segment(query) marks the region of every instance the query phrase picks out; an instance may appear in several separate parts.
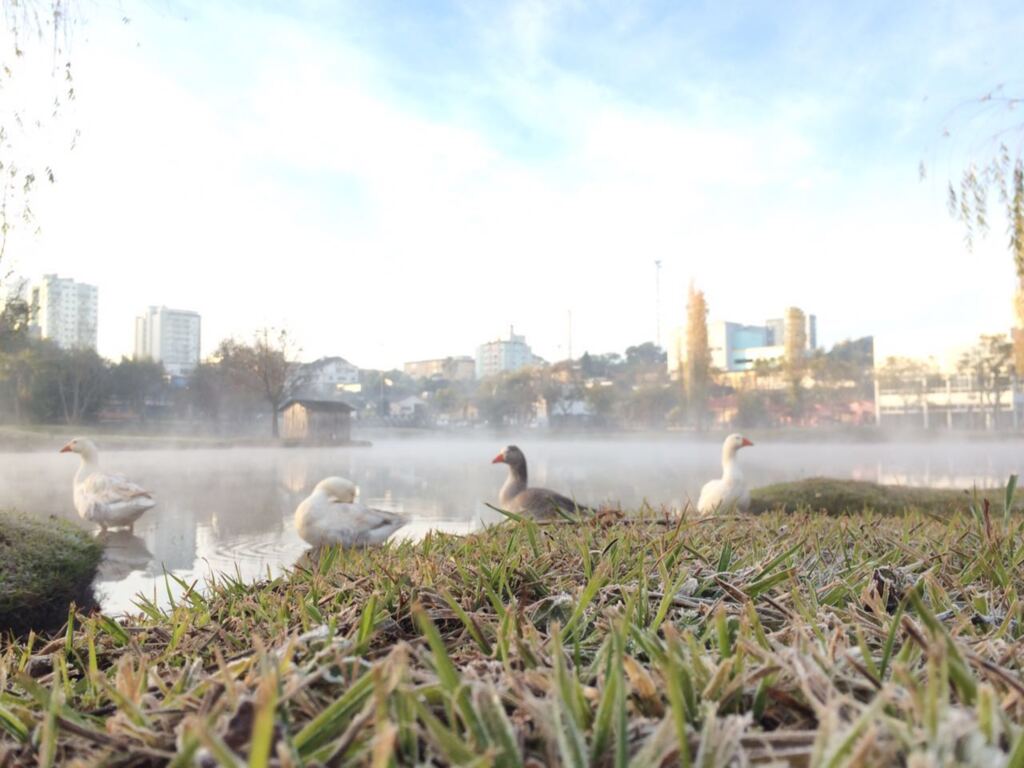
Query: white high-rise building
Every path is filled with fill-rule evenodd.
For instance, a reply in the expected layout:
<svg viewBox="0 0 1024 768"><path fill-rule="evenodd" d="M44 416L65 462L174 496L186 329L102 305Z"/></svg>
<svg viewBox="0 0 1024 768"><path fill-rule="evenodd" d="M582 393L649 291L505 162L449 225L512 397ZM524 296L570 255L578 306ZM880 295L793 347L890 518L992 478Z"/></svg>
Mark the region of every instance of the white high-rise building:
<svg viewBox="0 0 1024 768"><path fill-rule="evenodd" d="M477 350L476 359L476 377L480 379L506 372L512 372L528 366L540 364L540 359L534 355L524 336L514 334L514 329L510 327L508 339L499 339L480 345Z"/></svg>
<svg viewBox="0 0 1024 768"><path fill-rule="evenodd" d="M135 347L134 356L136 360L148 359L163 363L165 369L170 375L185 376L192 372L200 361L201 321L200 315L194 311L176 310L165 307L150 306L135 322Z"/></svg>
<svg viewBox="0 0 1024 768"><path fill-rule="evenodd" d="M95 349L97 344L98 308L98 290L96 286L76 282L69 278L61 278L54 274L47 274L31 287L30 301L33 328L42 338L51 340L64 349L84 348Z"/></svg>

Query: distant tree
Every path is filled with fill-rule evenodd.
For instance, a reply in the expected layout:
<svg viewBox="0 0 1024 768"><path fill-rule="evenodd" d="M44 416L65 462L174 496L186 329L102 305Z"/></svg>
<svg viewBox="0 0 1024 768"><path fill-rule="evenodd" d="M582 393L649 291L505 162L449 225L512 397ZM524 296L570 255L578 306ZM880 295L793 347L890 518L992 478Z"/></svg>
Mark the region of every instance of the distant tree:
<svg viewBox="0 0 1024 768"><path fill-rule="evenodd" d="M549 418L554 422L569 415L577 402L583 401L582 369L578 372L570 361L564 361L549 367L537 370L534 375L536 393L545 401Z"/></svg>
<svg viewBox="0 0 1024 768"><path fill-rule="evenodd" d="M435 390L433 394L432 406L435 412L450 417L454 416L461 421L466 420L467 410L469 400L459 388L449 383Z"/></svg>
<svg viewBox="0 0 1024 768"><path fill-rule="evenodd" d="M22 421L22 398L31 370L25 350L29 347L30 340L28 331L29 319L29 309L27 303L15 294L0 298L0 386L15 421Z"/></svg>
<svg viewBox="0 0 1024 768"><path fill-rule="evenodd" d="M263 328L256 333L252 345L232 339L223 340L215 352L214 358L218 365L239 385L249 390L262 399L271 416L271 431L274 438L279 437L279 426L278 409L288 396L289 387L300 388L304 382L294 374L299 350L285 330Z"/></svg>
<svg viewBox="0 0 1024 768"><path fill-rule="evenodd" d="M586 378L594 375L593 371L595 367L593 359L589 352L586 350L580 359L580 370L582 375Z"/></svg>
<svg viewBox="0 0 1024 768"><path fill-rule="evenodd" d="M389 415L390 403L395 400L399 400L422 391L415 380L408 376L403 372L396 369L382 371L374 370L360 371L360 381L363 406L382 417Z"/></svg>
<svg viewBox="0 0 1024 768"><path fill-rule="evenodd" d="M760 379L767 379L780 374L781 366L778 360L763 358L759 358L754 361L751 371L753 371L755 382Z"/></svg>
<svg viewBox="0 0 1024 768"><path fill-rule="evenodd" d="M85 349L63 350L50 340L31 340L19 349L0 354L0 376L6 397L16 421L29 420L46 423L78 424L92 420L111 394L109 364L93 350Z"/></svg>
<svg viewBox="0 0 1024 768"><path fill-rule="evenodd" d="M628 347L625 351L626 365L636 368L652 368L664 366L667 360L666 352L652 342L645 342L641 344Z"/></svg>
<svg viewBox="0 0 1024 768"><path fill-rule="evenodd" d="M931 367L925 362L914 358L891 356L886 358L882 365L878 368L877 376L880 386L889 390L898 390L902 388L916 388L919 382L927 378L931 371Z"/></svg>
<svg viewBox="0 0 1024 768"><path fill-rule="evenodd" d="M609 378L623 365L622 355L616 353L593 355L586 351L580 360L580 370L583 378Z"/></svg>
<svg viewBox="0 0 1024 768"><path fill-rule="evenodd" d="M671 387L661 384L638 385L631 389L624 405L625 415L631 425L649 428L658 428L663 427L668 417L669 412L677 405L677 397Z"/></svg>
<svg viewBox="0 0 1024 768"><path fill-rule="evenodd" d="M159 397L165 383L165 370L161 363L146 359L138 360L122 357L121 361L111 368L111 394L130 407L143 422L146 417L146 401Z"/></svg>
<svg viewBox="0 0 1024 768"><path fill-rule="evenodd" d="M874 382L874 368L873 343L870 337L860 339L837 342L827 353L821 350L812 351L806 361L806 370L814 380L819 395L822 387L829 388L852 389L857 396L870 398Z"/></svg>
<svg viewBox="0 0 1024 768"><path fill-rule="evenodd" d="M15 290L4 296L0 304L0 355L19 351L27 346L29 339L30 309L28 303Z"/></svg>
<svg viewBox="0 0 1024 768"><path fill-rule="evenodd" d="M710 383L711 362L707 326L707 318L708 310L704 293L696 289L692 281L689 287L687 310L686 345L686 362L684 372L684 383L688 408L697 428L703 430L707 416L707 402Z"/></svg>
<svg viewBox="0 0 1024 768"><path fill-rule="evenodd" d="M480 382L476 396L477 405L481 418L490 426L499 427L511 420L515 409L514 405L508 397L506 392L502 390L498 377L490 377Z"/></svg>
<svg viewBox="0 0 1024 768"><path fill-rule="evenodd" d="M498 384L498 390L501 396L510 404L515 423L522 424L529 423L534 416L536 404L539 396L532 372L528 370L520 370L500 377Z"/></svg>
<svg viewBox="0 0 1024 768"><path fill-rule="evenodd" d="M584 398L592 410L596 421L603 426L609 426L614 414L616 404L619 398L615 386L602 386L598 385L585 388Z"/></svg>
<svg viewBox="0 0 1024 768"><path fill-rule="evenodd" d="M7 404L14 421L18 423L23 422L31 411L31 403L33 395L33 382L40 369L38 344L31 344L24 347L10 350L0 354L0 375Z"/></svg>
<svg viewBox="0 0 1024 768"><path fill-rule="evenodd" d="M911 358L891 356L886 358L876 373L879 388L890 394L899 395L904 409L920 405L923 400L927 377L931 371L930 366L925 362Z"/></svg>
<svg viewBox="0 0 1024 768"><path fill-rule="evenodd" d="M773 393L755 390L737 392L737 411L734 420L734 427L745 429L772 426L773 422L771 414L768 407Z"/></svg>
<svg viewBox="0 0 1024 768"><path fill-rule="evenodd" d="M37 418L47 421L61 420L70 426L92 420L110 395L110 377L108 363L92 349L63 350L48 342L40 346L40 355L35 360L37 367L32 379L32 408Z"/></svg>
<svg viewBox="0 0 1024 768"><path fill-rule="evenodd" d="M964 353L958 363L958 370L962 373L969 374L974 387L980 394L983 405L990 410L992 427L996 426L1001 403L1002 394L1009 389L1013 372L1013 347L1004 334L982 335L974 346Z"/></svg>
<svg viewBox="0 0 1024 768"><path fill-rule="evenodd" d="M488 378L480 382L477 393L477 402L480 413L486 422L492 426L529 423L534 414L534 407L540 395L531 370L522 370Z"/></svg>
<svg viewBox="0 0 1024 768"><path fill-rule="evenodd" d="M227 376L218 363L212 362L202 362L194 369L188 379L188 406L193 418L198 417L207 422L220 423L222 412L222 403L227 385Z"/></svg>

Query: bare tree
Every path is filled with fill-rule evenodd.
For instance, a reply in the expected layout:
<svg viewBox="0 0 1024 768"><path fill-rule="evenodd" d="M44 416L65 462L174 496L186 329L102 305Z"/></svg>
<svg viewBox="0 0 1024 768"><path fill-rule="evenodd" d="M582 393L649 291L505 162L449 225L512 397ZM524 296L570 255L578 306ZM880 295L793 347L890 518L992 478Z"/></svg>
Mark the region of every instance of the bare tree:
<svg viewBox="0 0 1024 768"><path fill-rule="evenodd" d="M1013 346L1002 333L997 335L982 335L976 345L963 354L958 364L959 372L969 374L974 388L979 392L983 408L989 408L992 428L996 426L1001 403L1002 394L1009 389L1013 368Z"/></svg>
<svg viewBox="0 0 1024 768"><path fill-rule="evenodd" d="M106 362L94 351L87 349L76 349L64 353L56 359L55 382L64 419L67 424L80 424L87 415L92 415L108 394L109 372Z"/></svg>
<svg viewBox="0 0 1024 768"><path fill-rule="evenodd" d="M270 410L273 438L279 437L278 409L290 392L301 388L303 382L297 359L300 349L291 338L286 330L265 327L256 333L251 345L231 339L221 342L215 355L222 367L240 384L261 398Z"/></svg>
<svg viewBox="0 0 1024 768"><path fill-rule="evenodd" d="M879 387L888 394L899 394L904 410L914 407L921 407L924 401L926 380L931 371L928 365L921 361L905 357L889 356L878 369L877 376Z"/></svg>

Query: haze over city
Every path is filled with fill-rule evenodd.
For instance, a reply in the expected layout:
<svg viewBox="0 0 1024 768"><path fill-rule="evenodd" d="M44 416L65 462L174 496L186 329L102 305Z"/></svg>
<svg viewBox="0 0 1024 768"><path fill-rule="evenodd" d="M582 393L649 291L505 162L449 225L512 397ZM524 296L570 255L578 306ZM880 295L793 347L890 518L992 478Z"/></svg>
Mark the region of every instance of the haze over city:
<svg viewBox="0 0 1024 768"><path fill-rule="evenodd" d="M132 353L134 317L153 304L193 309L203 316L203 354L228 335L246 336L263 324L287 327L301 343L305 360L338 353L364 367L399 367L403 361L466 353L514 325L546 360L565 358L571 309L574 352L618 350L655 337L655 260L661 260L661 339L682 322L689 279L706 292L711 317L758 323L794 304L818 314L821 344L873 333L877 360L891 354L936 355L1012 324L1009 283L1015 278L1001 218L969 255L962 227L946 211L946 190L994 128L959 109L1017 74L1024 13L1015 3L952 4L740 5L727 12L715 5L511 2L484 10L471 4L251 5L165 2L96 11L71 30L77 100L61 120L79 133L74 150L51 159L58 183L41 188L33 203L42 233L16 235L13 268L31 275L56 272L100 287L99 352L111 358Z"/></svg>

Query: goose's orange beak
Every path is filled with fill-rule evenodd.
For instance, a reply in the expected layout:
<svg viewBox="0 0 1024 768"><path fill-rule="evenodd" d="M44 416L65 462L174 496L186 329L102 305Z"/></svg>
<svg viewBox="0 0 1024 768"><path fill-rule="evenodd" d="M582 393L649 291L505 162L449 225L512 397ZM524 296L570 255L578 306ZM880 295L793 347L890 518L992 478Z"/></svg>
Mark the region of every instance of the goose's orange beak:
<svg viewBox="0 0 1024 768"><path fill-rule="evenodd" d="M493 458L491 462L492 464L499 463L505 463L505 457L503 453L499 453L498 455Z"/></svg>
<svg viewBox="0 0 1024 768"><path fill-rule="evenodd" d="M59 450L59 453L72 452L71 444L69 443L68 443Z"/></svg>
<svg viewBox="0 0 1024 768"><path fill-rule="evenodd" d="M744 438L741 444L741 447L753 446L754 444L748 439Z"/></svg>

